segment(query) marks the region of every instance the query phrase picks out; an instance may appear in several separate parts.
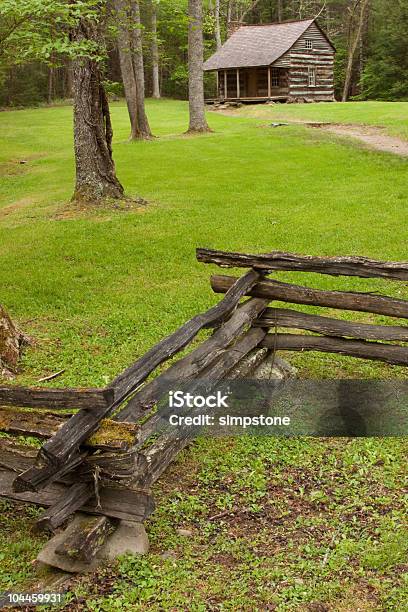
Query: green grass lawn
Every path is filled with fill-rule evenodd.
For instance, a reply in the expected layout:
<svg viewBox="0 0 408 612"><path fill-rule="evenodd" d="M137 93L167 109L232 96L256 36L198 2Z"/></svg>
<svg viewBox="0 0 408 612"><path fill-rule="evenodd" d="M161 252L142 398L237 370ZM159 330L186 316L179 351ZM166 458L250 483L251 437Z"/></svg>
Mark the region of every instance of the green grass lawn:
<svg viewBox="0 0 408 612"><path fill-rule="evenodd" d="M157 140L130 144L125 104L113 104L114 154L119 176L129 196L142 196L150 205L135 211L109 210L76 211L66 204L73 190L72 108L60 107L0 113L0 300L19 324L37 343L25 353L18 383L33 383L41 376L64 368L66 373L52 384L102 386L154 343L189 318L217 301L210 288L209 276L216 268L195 262L195 246L258 252L277 249L319 255L363 255L392 260L406 260L408 160L376 152L295 126L270 130L265 119L296 117L317 120L384 125L393 133L407 134L408 103L361 103L263 107L259 118L208 113L213 133L195 138L182 134L187 127L187 105L176 101L148 101L148 114ZM252 440L199 442L184 453L157 487L158 509L147 526L153 542L152 553L142 559L124 558L117 566L102 569L98 577L71 585L76 594L95 590L91 610L140 609L238 610L243 609L356 610L356 601L362 610L401 610L408 605L404 575L407 559L403 496L406 445L402 440L292 441ZM35 510L28 508L18 520L11 504L4 504L0 538L0 590L36 577L30 561L43 540L28 532ZM288 356L303 377L406 377L403 369L359 360L311 353ZM276 275L282 279L323 288L385 292L396 297L408 298L407 284L292 273ZM210 522L207 518L231 508L234 516ZM174 529L187 526L194 535L183 539ZM388 322L387 318L359 315L358 320ZM345 313L339 316L358 319L356 314Z"/></svg>

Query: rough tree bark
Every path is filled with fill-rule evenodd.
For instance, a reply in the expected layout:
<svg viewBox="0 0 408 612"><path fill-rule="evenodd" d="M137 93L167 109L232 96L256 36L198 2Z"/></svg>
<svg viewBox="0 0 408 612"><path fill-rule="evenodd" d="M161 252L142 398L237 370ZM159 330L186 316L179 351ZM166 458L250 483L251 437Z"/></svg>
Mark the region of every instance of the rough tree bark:
<svg viewBox="0 0 408 612"><path fill-rule="evenodd" d="M220 17L220 0L215 0L215 31L216 49L218 50L221 48L222 44L221 38Z"/></svg>
<svg viewBox="0 0 408 612"><path fill-rule="evenodd" d="M114 4L118 19L118 47L121 73L131 127L130 140L141 138L137 117L137 100L136 83L133 65L132 53L128 22L127 4L125 0L114 0Z"/></svg>
<svg viewBox="0 0 408 612"><path fill-rule="evenodd" d="M341 101L346 102L349 96L353 70L355 56L362 34L365 19L369 4L369 0L356 0L354 5L350 13L349 38L349 48L345 79L344 87ZM358 7L359 11L357 27L353 35L353 24Z"/></svg>
<svg viewBox="0 0 408 612"><path fill-rule="evenodd" d="M120 199L124 197L124 190L116 176L111 147L112 137L112 129L108 101L103 85L99 63L96 58L88 57L78 57L73 62L74 125L74 140L76 171L76 182L73 201L89 203L97 203L107 198ZM72 40L80 42L89 41L99 46L101 35L98 24L83 17L71 31Z"/></svg>
<svg viewBox="0 0 408 612"><path fill-rule="evenodd" d="M133 64L136 86L136 99L137 117L138 137L142 139L151 139L152 135L145 110L145 92L144 69L142 38L142 29L139 4L138 0L131 0L130 9L130 13L134 26L131 31L132 52Z"/></svg>
<svg viewBox="0 0 408 612"><path fill-rule="evenodd" d="M155 0L152 0L151 5L151 23L152 41L151 45L152 59L152 97L158 100L161 96L160 92L159 69L159 51L158 47L157 24L157 6Z"/></svg>
<svg viewBox="0 0 408 612"><path fill-rule="evenodd" d="M189 133L206 132L210 131L205 117L204 98L203 67L203 52L204 52L202 24L202 0L189 0L189 18L188 41L189 92Z"/></svg>
<svg viewBox="0 0 408 612"><path fill-rule="evenodd" d="M17 329L9 316L0 303L0 376L9 376L16 371L17 366L20 355L21 347L27 340L23 334Z"/></svg>

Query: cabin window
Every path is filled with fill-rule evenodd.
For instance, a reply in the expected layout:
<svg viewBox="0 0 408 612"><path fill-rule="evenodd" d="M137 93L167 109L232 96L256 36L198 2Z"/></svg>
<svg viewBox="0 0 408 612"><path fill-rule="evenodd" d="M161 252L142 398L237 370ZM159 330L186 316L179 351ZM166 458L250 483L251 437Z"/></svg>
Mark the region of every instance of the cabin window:
<svg viewBox="0 0 408 612"><path fill-rule="evenodd" d="M305 39L305 48L311 50L313 49L313 40L311 39Z"/></svg>
<svg viewBox="0 0 408 612"><path fill-rule="evenodd" d="M316 85L316 68L314 67L309 66L308 71L308 83L309 87L315 87Z"/></svg>
<svg viewBox="0 0 408 612"><path fill-rule="evenodd" d="M279 87L280 85L280 73L279 69L275 68L272 68L271 79L271 83L272 87Z"/></svg>

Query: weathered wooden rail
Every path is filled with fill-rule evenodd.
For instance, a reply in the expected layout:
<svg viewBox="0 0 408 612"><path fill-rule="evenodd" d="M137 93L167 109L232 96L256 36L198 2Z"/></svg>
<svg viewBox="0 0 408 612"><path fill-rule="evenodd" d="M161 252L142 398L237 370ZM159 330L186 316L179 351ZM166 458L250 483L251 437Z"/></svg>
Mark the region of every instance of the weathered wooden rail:
<svg viewBox="0 0 408 612"><path fill-rule="evenodd" d="M245 267L250 269L241 277L213 276L210 283L214 291L226 294L217 305L194 317L147 352L103 389L72 389L0 387L0 431L8 435L0 439L0 497L35 503L46 508L36 524L38 529L55 532L79 511L90 516L74 534L68 526L55 548L55 557L91 563L106 540L121 521L143 522L155 508L150 488L190 438L178 430L162 432L159 428L160 417L156 412L157 403L169 390L186 383L194 385L204 378L215 383L227 377L252 376L261 363L277 350L329 352L401 365L408 365L408 325L378 325L338 319L281 307L267 307L271 301L326 307L408 319L408 301L376 294L321 290L265 278L272 271L279 270L377 278L399 281L408 281L408 262L384 262L358 257L311 257L278 252L256 255L197 249L197 260L223 267ZM213 334L157 376L146 382L158 367L186 347L204 328L213 328ZM45 441L39 450L18 440L14 436L33 437ZM282 329L301 330L307 334L282 333Z"/></svg>

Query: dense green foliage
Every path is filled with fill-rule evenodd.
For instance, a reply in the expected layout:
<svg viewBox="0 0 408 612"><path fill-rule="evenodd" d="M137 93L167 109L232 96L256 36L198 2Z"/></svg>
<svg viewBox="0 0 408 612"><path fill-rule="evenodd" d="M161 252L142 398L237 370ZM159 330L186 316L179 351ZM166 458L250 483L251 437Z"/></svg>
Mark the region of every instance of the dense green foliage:
<svg viewBox="0 0 408 612"><path fill-rule="evenodd" d="M62 0L4 0L0 5L0 74L4 81L0 94L0 106L27 105L70 96L69 63L64 63L56 70L57 59L70 54L70 44L67 34L67 25L72 18L72 3ZM408 25L408 9L405 0L371 0L364 21L361 38L354 62L350 95L363 99L378 99L393 100L406 99L408 94L408 59L407 47ZM265 23L289 19L309 18L318 15L320 23L334 42L337 50L335 69L336 96L341 97L345 74L345 68L350 42L355 33L360 0L257 0L220 0L220 26L222 41L227 38L227 22L241 20L247 23ZM187 0L140 0L144 33L145 76L148 92L152 83L151 30L152 1L157 5L161 84L163 96L187 98ZM106 79L111 82L120 82L120 72L116 47L115 17L105 0L78 2L78 11L89 10L95 3L107 7L105 28L109 59L106 63ZM211 0L204 0L204 31L206 55L210 55L215 49L215 3ZM214 89L214 77L206 75L206 86L208 94Z"/></svg>
<svg viewBox="0 0 408 612"><path fill-rule="evenodd" d="M0 105L28 104L49 98L53 91L47 91L45 73L53 74L57 66L61 66L64 62L77 57L91 54L102 61L105 55L105 48L90 40L72 40L71 32L83 18L103 23L106 10L106 2L102 0L31 0L2 0L0 7Z"/></svg>
<svg viewBox="0 0 408 612"><path fill-rule="evenodd" d="M368 41L369 49L368 57L362 78L362 83L364 95L369 98L384 99L408 99L408 4L402 0L391 2L385 2L379 3L378 10L374 13L372 22L373 26L370 32Z"/></svg>

